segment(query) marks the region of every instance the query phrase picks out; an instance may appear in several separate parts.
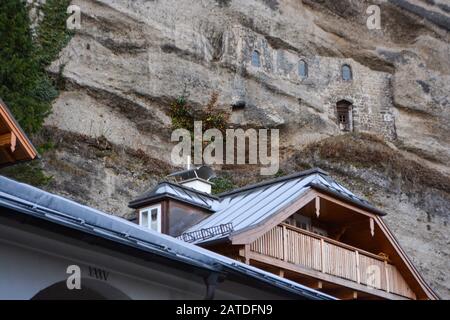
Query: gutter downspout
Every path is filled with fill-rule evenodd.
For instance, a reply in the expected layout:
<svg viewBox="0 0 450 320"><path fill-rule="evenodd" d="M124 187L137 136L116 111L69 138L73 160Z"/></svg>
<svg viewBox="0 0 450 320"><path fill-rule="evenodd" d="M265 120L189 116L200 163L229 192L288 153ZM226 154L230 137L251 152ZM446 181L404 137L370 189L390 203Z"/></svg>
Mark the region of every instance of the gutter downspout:
<svg viewBox="0 0 450 320"><path fill-rule="evenodd" d="M204 278L204 280L206 287L206 294L204 299L207 300L213 300L215 295L215 291L217 286L219 282L219 273L213 272L208 275L208 276Z"/></svg>

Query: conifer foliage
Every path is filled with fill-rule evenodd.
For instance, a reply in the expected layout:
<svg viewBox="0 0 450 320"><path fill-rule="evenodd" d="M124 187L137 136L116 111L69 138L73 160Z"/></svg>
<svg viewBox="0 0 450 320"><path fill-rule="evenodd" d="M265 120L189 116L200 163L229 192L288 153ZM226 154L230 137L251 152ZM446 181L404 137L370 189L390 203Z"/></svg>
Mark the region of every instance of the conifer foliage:
<svg viewBox="0 0 450 320"><path fill-rule="evenodd" d="M0 0L0 96L6 103L25 131L29 134L38 132L42 125L45 118L51 111L51 102L57 97L58 93L51 79L45 69L67 43L70 35L64 30L66 18L66 1L50 0L43 6L44 18L37 30L37 36L33 38L30 26L30 21L25 0Z"/></svg>

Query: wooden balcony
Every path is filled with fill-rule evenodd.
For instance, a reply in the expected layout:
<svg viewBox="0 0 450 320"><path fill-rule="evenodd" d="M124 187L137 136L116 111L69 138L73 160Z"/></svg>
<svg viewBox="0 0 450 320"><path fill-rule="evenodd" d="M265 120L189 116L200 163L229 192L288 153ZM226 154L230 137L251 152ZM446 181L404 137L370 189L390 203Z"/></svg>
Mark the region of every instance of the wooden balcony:
<svg viewBox="0 0 450 320"><path fill-rule="evenodd" d="M283 224L276 227L250 245L250 253L256 260L258 256L279 260L279 265L290 266L299 266L290 270L310 270L315 272L307 272L308 276L314 275L318 279L342 285L348 284L355 289L362 288L376 296L385 297L395 295L401 298L415 299L415 295L409 287L394 265L379 256L302 229Z"/></svg>

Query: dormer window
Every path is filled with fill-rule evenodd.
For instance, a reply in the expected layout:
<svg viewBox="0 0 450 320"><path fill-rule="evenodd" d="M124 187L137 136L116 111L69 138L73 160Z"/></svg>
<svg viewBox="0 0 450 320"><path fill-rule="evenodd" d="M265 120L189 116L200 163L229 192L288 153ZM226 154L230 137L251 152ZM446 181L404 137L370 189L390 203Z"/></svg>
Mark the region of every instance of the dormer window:
<svg viewBox="0 0 450 320"><path fill-rule="evenodd" d="M251 62L252 66L260 68L259 67L261 66L261 62L260 53L256 50L255 49L252 53Z"/></svg>
<svg viewBox="0 0 450 320"><path fill-rule="evenodd" d="M159 204L154 206L141 209L139 212L139 224L142 226L150 229L157 232L161 232L161 204L160 206Z"/></svg>

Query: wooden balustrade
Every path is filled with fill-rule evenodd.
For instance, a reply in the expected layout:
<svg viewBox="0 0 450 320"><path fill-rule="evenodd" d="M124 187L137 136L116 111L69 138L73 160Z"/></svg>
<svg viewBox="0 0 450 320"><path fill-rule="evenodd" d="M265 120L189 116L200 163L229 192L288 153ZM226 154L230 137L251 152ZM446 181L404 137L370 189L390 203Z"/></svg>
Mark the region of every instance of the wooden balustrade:
<svg viewBox="0 0 450 320"><path fill-rule="evenodd" d="M328 274L334 276L345 279L377 289L409 298L415 298L414 294L396 268L381 257L369 252L339 242L302 229L283 224L274 228L251 244L250 250L254 252Z"/></svg>

